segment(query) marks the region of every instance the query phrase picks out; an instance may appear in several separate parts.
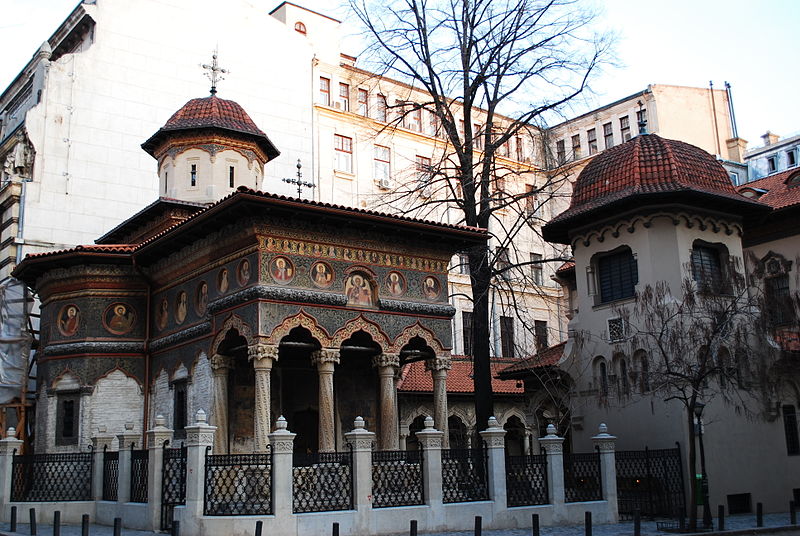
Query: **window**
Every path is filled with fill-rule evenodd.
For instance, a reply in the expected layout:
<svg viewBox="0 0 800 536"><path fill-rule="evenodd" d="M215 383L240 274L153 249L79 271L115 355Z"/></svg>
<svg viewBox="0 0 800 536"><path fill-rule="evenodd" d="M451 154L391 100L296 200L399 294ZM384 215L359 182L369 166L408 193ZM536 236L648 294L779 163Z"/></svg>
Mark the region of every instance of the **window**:
<svg viewBox="0 0 800 536"><path fill-rule="evenodd" d="M474 145L475 149L483 150L483 138L481 134L481 126L478 124L473 124L473 133Z"/></svg>
<svg viewBox="0 0 800 536"><path fill-rule="evenodd" d="M328 78L320 77L319 100L320 104L328 106L330 105L330 81Z"/></svg>
<svg viewBox="0 0 800 536"><path fill-rule="evenodd" d="M384 146L376 145L374 147L374 179L382 186L389 186L390 168L390 149Z"/></svg>
<svg viewBox="0 0 800 536"><path fill-rule="evenodd" d="M639 357L640 369L640 392L643 394L650 391L650 382L649 363L648 358L646 354L642 352Z"/></svg>
<svg viewBox="0 0 800 536"><path fill-rule="evenodd" d="M197 165L195 164L191 164L190 171L190 186L192 186L193 187L197 185Z"/></svg>
<svg viewBox="0 0 800 536"><path fill-rule="evenodd" d="M339 83L339 91L338 106L341 110L345 111L349 111L350 88L348 84L344 83Z"/></svg>
<svg viewBox="0 0 800 536"><path fill-rule="evenodd" d="M441 128L440 120L437 114L431 111L427 113L428 119L428 127L427 133L430 135L435 136L439 135Z"/></svg>
<svg viewBox="0 0 800 536"><path fill-rule="evenodd" d="M795 167L797 164L797 156L796 149L792 149L786 152L787 162L787 167Z"/></svg>
<svg viewBox="0 0 800 536"><path fill-rule="evenodd" d="M500 277L508 278L510 274L510 269L509 271L510 264L508 248L499 246L495 248L495 268L499 273Z"/></svg>
<svg viewBox="0 0 800 536"><path fill-rule="evenodd" d="M66 394L58 394L57 410L56 445L78 445L79 436L80 396L78 392Z"/></svg>
<svg viewBox="0 0 800 536"><path fill-rule="evenodd" d="M629 119L629 116L625 116L620 118L620 125L621 137L623 142L629 141L631 139Z"/></svg>
<svg viewBox="0 0 800 536"><path fill-rule="evenodd" d="M541 263L542 255L537 253L530 253L531 269L531 273L532 279L534 284L540 286L543 284L543 267Z"/></svg>
<svg viewBox="0 0 800 536"><path fill-rule="evenodd" d="M383 95L377 95L377 103L376 118L378 121L385 122L387 121L387 114L388 106L386 97Z"/></svg>
<svg viewBox="0 0 800 536"><path fill-rule="evenodd" d="M699 290L706 292L721 292L723 283L723 274L720 250L714 247L699 244L695 243L691 255L691 263L693 280L697 282Z"/></svg>
<svg viewBox="0 0 800 536"><path fill-rule="evenodd" d="M558 165L562 165L566 162L565 141L564 139L556 141L556 156Z"/></svg>
<svg viewBox="0 0 800 536"><path fill-rule="evenodd" d="M637 127L641 130L643 125L646 127L647 120L646 109L642 108L636 112Z"/></svg>
<svg viewBox="0 0 800 536"><path fill-rule="evenodd" d="M470 275L469 259L468 255L464 254L458 254L458 270L459 274L466 275Z"/></svg>
<svg viewBox="0 0 800 536"><path fill-rule="evenodd" d="M614 146L612 123L609 122L603 125L604 144L605 150Z"/></svg>
<svg viewBox="0 0 800 536"><path fill-rule="evenodd" d="M740 184L739 178L739 174L736 172L730 172L729 175L731 182L734 186L739 186Z"/></svg>
<svg viewBox="0 0 800 536"><path fill-rule="evenodd" d="M548 329L546 321L534 320L534 330L535 344L537 352L538 353L548 348L549 347L548 340Z"/></svg>
<svg viewBox="0 0 800 536"><path fill-rule="evenodd" d="M591 155L597 153L598 147L597 148L596 129L588 129L587 134L588 154Z"/></svg>
<svg viewBox="0 0 800 536"><path fill-rule="evenodd" d="M368 116L368 91L364 89L358 89L358 113L363 116Z"/></svg>
<svg viewBox="0 0 800 536"><path fill-rule="evenodd" d="M627 364L624 358L620 358L618 364L619 368L620 384L620 394L626 396L630 394L630 386L629 382Z"/></svg>
<svg viewBox="0 0 800 536"><path fill-rule="evenodd" d="M187 380L180 380L173 383L173 427L176 438L185 438L185 427L188 425L187 418L188 411L187 406Z"/></svg>
<svg viewBox="0 0 800 536"><path fill-rule="evenodd" d="M770 322L774 325L783 325L792 320L792 306L789 289L789 275L785 273L765 278L765 295Z"/></svg>
<svg viewBox="0 0 800 536"><path fill-rule="evenodd" d="M229 166L229 187L233 188L235 184L235 170L234 166Z"/></svg>
<svg viewBox="0 0 800 536"><path fill-rule="evenodd" d="M607 367L605 361L601 358L598 365L598 379L600 394L607 397L609 391L608 386L608 378Z"/></svg>
<svg viewBox="0 0 800 536"><path fill-rule="evenodd" d="M427 185L430 181L432 177L432 172L431 159L427 157L416 155L416 167L417 179L420 185Z"/></svg>
<svg viewBox="0 0 800 536"><path fill-rule="evenodd" d="M524 161L524 148L522 138L518 136L515 138L516 160L520 162Z"/></svg>
<svg viewBox="0 0 800 536"><path fill-rule="evenodd" d="M334 135L335 143L335 170L352 173L352 140L351 138L339 135Z"/></svg>
<svg viewBox="0 0 800 536"><path fill-rule="evenodd" d="M500 319L500 327L501 351L502 357L514 357L514 321L513 317L501 316Z"/></svg>
<svg viewBox="0 0 800 536"><path fill-rule="evenodd" d="M571 139L572 147L573 159L576 160L580 159L582 156L581 152L581 148L580 135L573 135Z"/></svg>
<svg viewBox="0 0 800 536"><path fill-rule="evenodd" d="M527 184L526 187L526 210L529 215L536 214L539 208L539 204L538 200L537 189L535 185Z"/></svg>
<svg viewBox="0 0 800 536"><path fill-rule="evenodd" d="M306 35L307 31L306 27L303 22L296 22L294 26L295 31L304 35Z"/></svg>
<svg viewBox="0 0 800 536"><path fill-rule="evenodd" d="M421 115L422 111L421 108L415 108L410 111L406 117L406 127L410 130L417 132L422 132L422 120Z"/></svg>
<svg viewBox="0 0 800 536"><path fill-rule="evenodd" d="M800 439L798 436L798 424L795 406L793 405L783 405L782 409L785 432L787 452L787 455L800 455Z"/></svg>
<svg viewBox="0 0 800 536"><path fill-rule="evenodd" d="M600 289L600 303L605 303L635 296L635 286L638 282L638 270L636 261L630 249L626 247L622 251L599 257L597 262L598 276L598 282Z"/></svg>
<svg viewBox="0 0 800 536"><path fill-rule="evenodd" d="M164 187L164 193L166 196L168 189L168 187L169 171L165 172Z"/></svg>
<svg viewBox="0 0 800 536"><path fill-rule="evenodd" d="M767 158L768 173L772 173L776 171L777 171L777 156L771 156Z"/></svg>
<svg viewBox="0 0 800 536"><path fill-rule="evenodd" d="M471 356L473 352L472 345L472 312L462 311L462 332L464 355Z"/></svg>

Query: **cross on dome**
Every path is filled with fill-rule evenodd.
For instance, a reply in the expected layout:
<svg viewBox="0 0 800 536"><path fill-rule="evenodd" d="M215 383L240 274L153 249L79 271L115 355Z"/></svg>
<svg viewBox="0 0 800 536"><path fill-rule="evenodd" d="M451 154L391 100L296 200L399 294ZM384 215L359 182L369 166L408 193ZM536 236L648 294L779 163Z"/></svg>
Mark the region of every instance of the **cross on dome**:
<svg viewBox="0 0 800 536"><path fill-rule="evenodd" d="M212 54L212 60L211 64L201 64L202 68L207 71L205 74L212 83L210 92L214 96L217 92L217 83L225 79L222 75L231 73L229 70L219 67L218 62L218 51L216 47Z"/></svg>

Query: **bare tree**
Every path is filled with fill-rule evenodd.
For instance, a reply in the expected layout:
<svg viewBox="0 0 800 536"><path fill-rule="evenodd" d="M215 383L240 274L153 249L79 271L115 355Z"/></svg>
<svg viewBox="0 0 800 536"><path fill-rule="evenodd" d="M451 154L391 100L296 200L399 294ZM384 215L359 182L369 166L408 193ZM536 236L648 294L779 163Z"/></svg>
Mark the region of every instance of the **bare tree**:
<svg viewBox="0 0 800 536"><path fill-rule="evenodd" d="M490 293L498 287L504 290L503 295L512 305L525 267L562 258L558 253L539 259L523 259L516 255L517 237L524 228L537 233L551 199L559 193L563 174L542 175L539 165L548 168L549 151L535 152L532 140L537 140L544 122L587 90L589 80L609 53L608 39L591 31L592 14L574 0L401 0L386 2L350 0L350 4L364 25L371 46L366 57L374 71L400 81L419 91L414 100L392 103L394 126L423 111L435 120L441 143L433 162L417 164L416 173L387 197L386 204L396 211L423 216L447 217L454 222L489 230L495 251L479 246L468 252L473 318L472 339L477 430L482 429L493 412L490 364Z"/></svg>

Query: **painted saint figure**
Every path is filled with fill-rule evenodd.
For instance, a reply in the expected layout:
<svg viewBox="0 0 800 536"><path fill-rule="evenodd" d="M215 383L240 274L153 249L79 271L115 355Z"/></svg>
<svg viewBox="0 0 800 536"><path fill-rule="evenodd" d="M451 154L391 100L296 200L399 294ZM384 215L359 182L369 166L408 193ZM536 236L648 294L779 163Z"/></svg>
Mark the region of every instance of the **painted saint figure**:
<svg viewBox="0 0 800 536"><path fill-rule="evenodd" d="M271 274L274 280L282 283L289 282L294 276L294 270L291 262L286 257L276 257L271 264Z"/></svg>
<svg viewBox="0 0 800 536"><path fill-rule="evenodd" d="M57 322L58 328L61 334L65 336L72 336L77 332L80 322L80 312L76 305L70 304L62 309Z"/></svg>
<svg viewBox="0 0 800 536"><path fill-rule="evenodd" d="M188 299L186 291L181 291L178 295L177 299L177 303L175 317L176 323L181 324L185 319L187 315L187 311L188 307L187 303Z"/></svg>
<svg viewBox="0 0 800 536"><path fill-rule="evenodd" d="M370 283L366 277L359 273L354 273L349 276L345 285L345 292L347 299L347 304L351 305L374 306L374 301Z"/></svg>
<svg viewBox="0 0 800 536"><path fill-rule="evenodd" d="M434 300L438 298L440 292L440 288L439 281L433 277L429 276L424 279L423 291L426 298L430 300Z"/></svg>
<svg viewBox="0 0 800 536"><path fill-rule="evenodd" d="M107 308L105 316L106 322L106 327L109 332L120 335L128 332L132 329L135 319L135 313L127 305L118 303L112 305Z"/></svg>
<svg viewBox="0 0 800 536"><path fill-rule="evenodd" d="M332 270L325 262L318 262L313 265L311 270L312 274L312 281L316 287L325 288L330 286L333 279Z"/></svg>
<svg viewBox="0 0 800 536"><path fill-rule="evenodd" d="M208 301L208 284L204 281L199 284L197 289L196 296L195 308L197 313L201 316L205 315L207 307Z"/></svg>
<svg viewBox="0 0 800 536"><path fill-rule="evenodd" d="M224 294L228 290L229 286L229 276L227 268L222 268L218 274L217 279L217 286L220 294Z"/></svg>
<svg viewBox="0 0 800 536"><path fill-rule="evenodd" d="M240 285L245 285L249 282L250 278L250 265L249 260L243 259L240 263L238 269L237 277Z"/></svg>
<svg viewBox="0 0 800 536"><path fill-rule="evenodd" d="M390 272L386 281L386 285L389 292L394 296L398 296L402 295L405 289L405 283L402 277L398 272L393 271Z"/></svg>
<svg viewBox="0 0 800 536"><path fill-rule="evenodd" d="M166 298L161 300L159 305L159 309L157 313L156 322L159 330L163 330L166 326L168 321L169 315L169 306Z"/></svg>

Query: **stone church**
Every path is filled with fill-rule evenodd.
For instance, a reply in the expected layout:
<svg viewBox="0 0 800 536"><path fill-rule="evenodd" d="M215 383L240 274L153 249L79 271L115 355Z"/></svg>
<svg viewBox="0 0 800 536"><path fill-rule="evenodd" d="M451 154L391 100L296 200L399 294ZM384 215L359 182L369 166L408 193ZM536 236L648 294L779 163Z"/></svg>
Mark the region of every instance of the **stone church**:
<svg viewBox="0 0 800 536"><path fill-rule="evenodd" d="M420 362L431 379L436 427L446 431L448 414L446 380L450 365L452 307L448 301L446 270L455 252L486 243L486 232L476 229L279 196L258 191L267 163L279 156L279 151L236 102L219 98L213 90L209 97L192 99L141 147L157 160L160 198L89 245L28 256L13 274L34 289L42 302L35 437L36 452L56 452L83 449L98 430L116 434L126 428L141 432L153 426L156 415L163 415L179 439L192 414L202 408L216 427L215 450L229 453L265 451L272 423L282 414L297 435L294 447L301 452L343 449L343 433L359 414L378 433L380 449L399 449L397 386L402 365Z"/></svg>

